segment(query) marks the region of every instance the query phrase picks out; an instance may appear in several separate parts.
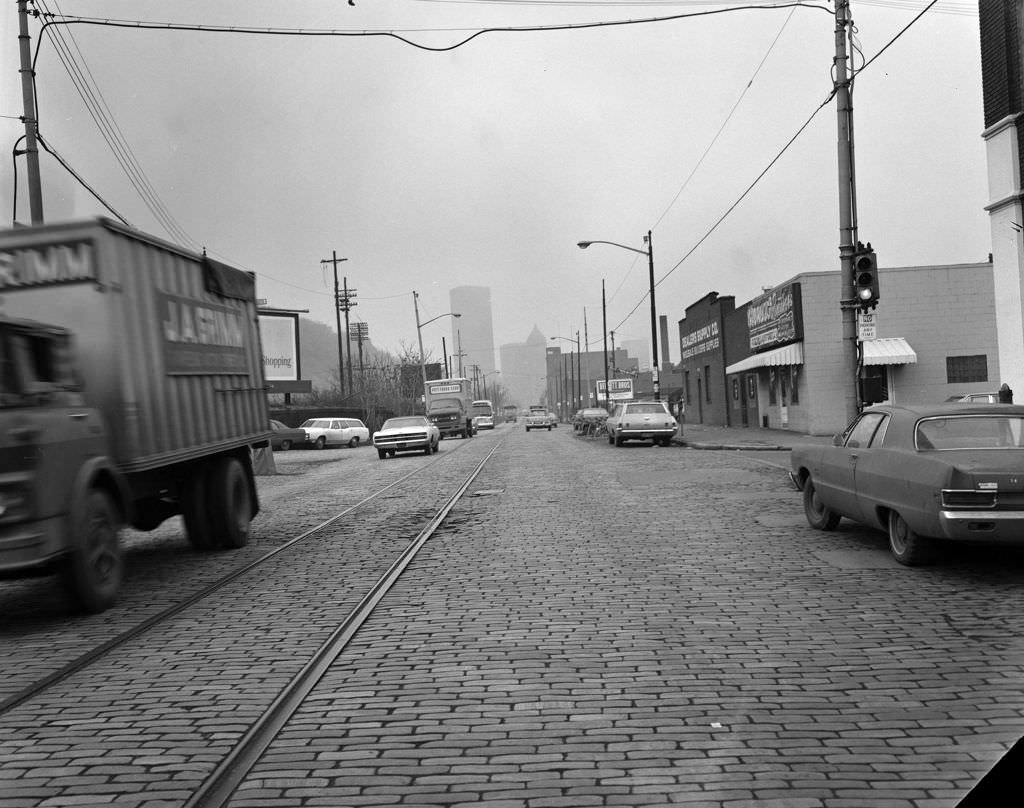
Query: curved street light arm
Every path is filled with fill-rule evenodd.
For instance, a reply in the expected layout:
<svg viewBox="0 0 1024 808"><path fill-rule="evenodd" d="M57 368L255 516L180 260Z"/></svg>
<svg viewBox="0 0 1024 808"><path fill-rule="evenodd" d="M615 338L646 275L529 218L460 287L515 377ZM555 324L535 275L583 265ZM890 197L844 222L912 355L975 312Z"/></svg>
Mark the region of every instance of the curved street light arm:
<svg viewBox="0 0 1024 808"><path fill-rule="evenodd" d="M614 242L599 240L595 240L591 241L581 241L576 245L583 250L593 244L606 244L614 246L643 255L648 256L650 253L646 250L642 250Z"/></svg>

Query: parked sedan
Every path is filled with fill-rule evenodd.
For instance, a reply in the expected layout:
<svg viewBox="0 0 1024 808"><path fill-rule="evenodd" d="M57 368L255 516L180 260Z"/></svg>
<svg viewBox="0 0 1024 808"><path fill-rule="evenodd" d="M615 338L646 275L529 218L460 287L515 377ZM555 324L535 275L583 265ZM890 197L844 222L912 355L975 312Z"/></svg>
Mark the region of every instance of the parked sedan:
<svg viewBox="0 0 1024 808"><path fill-rule="evenodd" d="M922 406L878 405L865 410L828 446L796 445L791 454L792 478L802 491L804 511L811 526L824 531L835 530L843 517L888 532L890 549L897 562L910 566L928 562L935 539L1024 541L1024 406L964 403Z"/></svg>
<svg viewBox="0 0 1024 808"><path fill-rule="evenodd" d="M369 431L363 422L357 419L345 418L316 418L305 421L301 426L306 432L306 442L318 449L322 449L331 446L343 446L356 447L361 443L368 443L370 439Z"/></svg>
<svg viewBox="0 0 1024 808"><path fill-rule="evenodd" d="M395 456L396 452L419 451L427 455L438 452L441 437L438 427L424 416L405 416L388 419L373 436L373 443L381 460L388 456Z"/></svg>
<svg viewBox="0 0 1024 808"><path fill-rule="evenodd" d="M678 428L678 423L668 409L664 401L635 401L617 404L606 420L606 426L609 443L619 447L629 440L650 440L654 446L669 446Z"/></svg>
<svg viewBox="0 0 1024 808"><path fill-rule="evenodd" d="M293 446L303 444L306 440L306 435L305 430L298 428L292 428L277 420L272 419L268 422L273 433L271 440L271 446L273 450L287 451Z"/></svg>

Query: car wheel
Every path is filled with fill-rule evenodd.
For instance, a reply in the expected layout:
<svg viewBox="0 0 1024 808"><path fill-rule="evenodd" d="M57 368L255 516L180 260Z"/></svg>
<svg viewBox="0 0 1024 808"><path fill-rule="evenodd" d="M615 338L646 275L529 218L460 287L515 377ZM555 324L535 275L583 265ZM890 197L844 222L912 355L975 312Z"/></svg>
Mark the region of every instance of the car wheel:
<svg viewBox="0 0 1024 808"><path fill-rule="evenodd" d="M379 458L379 459L383 460L385 459L387 454L385 450L381 449L378 449L377 451Z"/></svg>
<svg viewBox="0 0 1024 808"><path fill-rule="evenodd" d="M360 440L358 436L354 436L348 441L348 445L350 448L354 448L358 447Z"/></svg>
<svg viewBox="0 0 1024 808"><path fill-rule="evenodd" d="M108 493L98 490L88 492L83 517L83 523L75 526L76 537L74 549L63 561L61 572L64 583L83 610L90 613L99 613L110 607L116 600L124 574L124 559L119 543L119 532L115 505Z"/></svg>
<svg viewBox="0 0 1024 808"><path fill-rule="evenodd" d="M803 504L806 518L811 527L825 531L830 531L836 529L842 517L823 504L817 494L812 478L807 477L803 485Z"/></svg>
<svg viewBox="0 0 1024 808"><path fill-rule="evenodd" d="M550 424L547 428L548 431L551 431L552 427Z"/></svg>
<svg viewBox="0 0 1024 808"><path fill-rule="evenodd" d="M280 451L287 451L291 448L292 444L291 440L283 440L280 445Z"/></svg>
<svg viewBox="0 0 1024 808"><path fill-rule="evenodd" d="M623 438L620 435L616 434L613 438L614 445L617 447L623 446L624 442Z"/></svg>
<svg viewBox="0 0 1024 808"><path fill-rule="evenodd" d="M432 449L429 443L424 447L424 449L423 453L429 457L432 453Z"/></svg>
<svg viewBox="0 0 1024 808"><path fill-rule="evenodd" d="M928 540L918 534L910 527L899 513L895 511L890 511L888 521L888 528L890 549L893 556L899 563L908 566L916 566L924 564L931 560L932 555Z"/></svg>
<svg viewBox="0 0 1024 808"><path fill-rule="evenodd" d="M324 436L319 436L316 440L314 445L316 449L321 450L325 448L326 444L326 440Z"/></svg>

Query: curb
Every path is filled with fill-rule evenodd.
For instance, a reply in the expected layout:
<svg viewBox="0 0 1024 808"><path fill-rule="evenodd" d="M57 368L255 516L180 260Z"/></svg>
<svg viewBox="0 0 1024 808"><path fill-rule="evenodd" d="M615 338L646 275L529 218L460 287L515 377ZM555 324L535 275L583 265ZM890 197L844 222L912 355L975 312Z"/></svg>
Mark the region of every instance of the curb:
<svg viewBox="0 0 1024 808"><path fill-rule="evenodd" d="M790 451L792 447L772 444L761 444L739 443L731 444L727 443L697 442L691 443L684 440L676 442L681 446L697 450L716 450L771 451Z"/></svg>

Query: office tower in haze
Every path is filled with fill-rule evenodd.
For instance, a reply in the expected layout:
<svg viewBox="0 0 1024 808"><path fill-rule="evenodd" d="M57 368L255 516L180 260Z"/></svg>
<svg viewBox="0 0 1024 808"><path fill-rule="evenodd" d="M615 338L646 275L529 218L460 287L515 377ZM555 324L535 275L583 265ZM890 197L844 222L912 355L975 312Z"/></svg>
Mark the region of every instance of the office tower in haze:
<svg viewBox="0 0 1024 808"><path fill-rule="evenodd" d="M460 358L463 377L473 378L472 366L477 366L480 374L493 374L496 369L490 291L489 287L473 286L461 286L450 290L451 311L461 314L460 318L451 318L452 338L453 375L459 375Z"/></svg>

